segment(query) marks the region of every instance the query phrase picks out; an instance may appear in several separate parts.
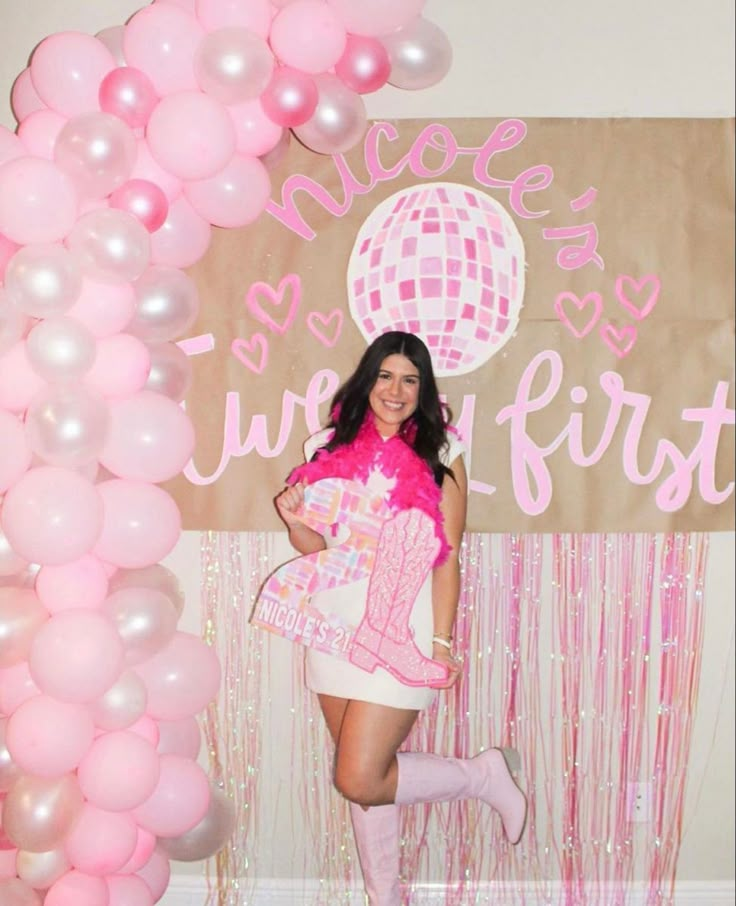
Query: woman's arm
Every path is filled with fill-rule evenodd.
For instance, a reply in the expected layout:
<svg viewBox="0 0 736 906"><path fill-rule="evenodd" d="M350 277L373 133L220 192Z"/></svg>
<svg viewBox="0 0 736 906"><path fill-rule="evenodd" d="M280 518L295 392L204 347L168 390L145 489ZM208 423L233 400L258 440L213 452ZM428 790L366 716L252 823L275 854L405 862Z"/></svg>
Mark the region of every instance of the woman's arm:
<svg viewBox="0 0 736 906"><path fill-rule="evenodd" d="M326 546L324 539L319 533L308 527L293 514L302 506L304 499L304 486L300 483L288 487L276 497L275 504L278 512L288 529L290 543L300 554L304 555L324 550Z"/></svg>
<svg viewBox="0 0 736 906"><path fill-rule="evenodd" d="M454 476L446 475L443 482L440 508L443 514L445 534L451 549L445 562L434 569L432 583L432 600L435 635L451 643L460 592L460 574L459 553L466 521L467 499L467 476L463 460L459 455L450 465ZM439 642L433 644L433 658L446 663L451 670L449 680L440 688L452 686L459 676L459 668L452 658L450 650Z"/></svg>

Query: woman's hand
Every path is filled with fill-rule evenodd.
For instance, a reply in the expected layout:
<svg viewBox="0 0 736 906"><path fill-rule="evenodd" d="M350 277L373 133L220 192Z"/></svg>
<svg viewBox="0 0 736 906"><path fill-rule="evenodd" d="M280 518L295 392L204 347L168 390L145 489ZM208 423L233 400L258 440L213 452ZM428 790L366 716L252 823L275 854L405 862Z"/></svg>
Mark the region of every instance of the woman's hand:
<svg viewBox="0 0 736 906"><path fill-rule="evenodd" d="M435 643L433 647L432 659L445 665L448 669L448 678L442 682L436 683L432 683L432 688L439 689L448 689L454 686L460 678L462 671L462 663L454 657L448 649Z"/></svg>
<svg viewBox="0 0 736 906"><path fill-rule="evenodd" d="M297 483L284 489L275 499L275 505L280 516L286 525L290 530L296 526L303 524L299 518L295 516L296 511L300 509L304 501L304 484Z"/></svg>

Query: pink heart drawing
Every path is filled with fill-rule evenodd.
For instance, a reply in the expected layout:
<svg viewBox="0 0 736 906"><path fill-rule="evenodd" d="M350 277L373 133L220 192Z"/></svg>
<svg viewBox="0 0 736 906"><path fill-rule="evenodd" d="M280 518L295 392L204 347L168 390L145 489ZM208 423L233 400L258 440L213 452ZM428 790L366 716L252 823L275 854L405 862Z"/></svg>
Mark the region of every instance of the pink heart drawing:
<svg viewBox="0 0 736 906"><path fill-rule="evenodd" d="M233 354L239 361L256 374L262 374L266 367L268 362L268 343L266 337L259 333L253 335L249 341L239 338L234 339L231 344L231 350ZM257 362L251 355L257 352L258 356Z"/></svg>
<svg viewBox="0 0 736 906"><path fill-rule="evenodd" d="M594 328L600 317L603 309L603 302L600 292L588 292L581 298L574 293L569 291L559 292L555 300L554 309L559 319L573 334L576 338L582 339ZM576 327L565 309L565 303L570 302L579 313L592 306L592 310L584 324L580 328Z"/></svg>
<svg viewBox="0 0 736 906"><path fill-rule="evenodd" d="M330 348L335 346L341 334L343 323L343 312L339 309L334 309L327 315L314 311L309 313L307 317L307 325L312 334L326 347Z"/></svg>
<svg viewBox="0 0 736 906"><path fill-rule="evenodd" d="M632 350L637 338L637 328L633 325L625 325L620 328L616 328L613 324L607 323L600 328L600 335L604 341L617 357L624 358Z"/></svg>
<svg viewBox="0 0 736 906"><path fill-rule="evenodd" d="M266 282L258 281L252 284L247 291L245 303L248 309L257 319L271 330L283 335L292 324L301 300L301 283L298 274L289 274L281 279L276 289ZM264 306L272 310L286 311L286 315L281 322L275 320Z"/></svg>
<svg viewBox="0 0 736 906"><path fill-rule="evenodd" d="M638 280L628 275L621 274L616 278L615 290L618 300L637 320L641 321L645 319L655 306L659 297L661 286L660 278L654 274L648 274Z"/></svg>

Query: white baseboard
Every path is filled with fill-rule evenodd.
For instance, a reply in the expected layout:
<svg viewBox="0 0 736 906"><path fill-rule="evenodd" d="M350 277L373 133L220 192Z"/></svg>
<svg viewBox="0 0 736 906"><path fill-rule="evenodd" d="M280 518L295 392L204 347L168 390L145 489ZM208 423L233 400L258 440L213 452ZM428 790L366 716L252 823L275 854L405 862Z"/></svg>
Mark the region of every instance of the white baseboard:
<svg viewBox="0 0 736 906"><path fill-rule="evenodd" d="M365 906L365 898L361 889L336 888L332 897L314 880L261 879L256 882L243 883L239 906L340 906ZM473 906L486 903L495 906L569 906L570 901L561 882L551 882L543 892L538 884L516 885L512 887L489 882L480 886L473 900ZM674 906L736 906L736 883L732 880L707 882L682 881L676 884ZM161 906L203 906L207 901L207 885L204 878L174 875L166 892L159 902ZM647 906L647 889L641 881L630 884L624 904L612 893L609 899L600 885L592 886L577 903L600 906ZM411 902L413 906L446 906L445 885L415 885ZM216 895L210 897L210 906L218 906L218 900ZM226 906L233 906L235 900L224 899Z"/></svg>

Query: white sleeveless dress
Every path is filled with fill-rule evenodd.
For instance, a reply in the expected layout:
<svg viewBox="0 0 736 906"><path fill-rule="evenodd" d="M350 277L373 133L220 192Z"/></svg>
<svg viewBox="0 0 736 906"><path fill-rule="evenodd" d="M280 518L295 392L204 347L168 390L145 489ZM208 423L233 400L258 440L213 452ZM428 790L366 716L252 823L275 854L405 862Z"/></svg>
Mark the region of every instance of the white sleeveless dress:
<svg viewBox="0 0 736 906"><path fill-rule="evenodd" d="M370 673L348 661L311 648L305 648L305 667L306 685L311 691L347 699L356 699L400 708L421 710L430 705L437 692L431 688L405 685L380 666ZM326 612L340 613L347 621L357 626L364 614L369 578L348 585L323 591L313 597L313 603ZM432 577L430 573L420 590L413 608L410 622L416 646L427 658L432 656L433 617L431 588ZM331 432L324 430L308 438L304 446L305 460L309 461L317 450L328 442ZM450 466L465 450L465 446L453 433L448 434L449 446L442 457L443 464ZM340 539L327 536L325 540L328 547L340 543Z"/></svg>

